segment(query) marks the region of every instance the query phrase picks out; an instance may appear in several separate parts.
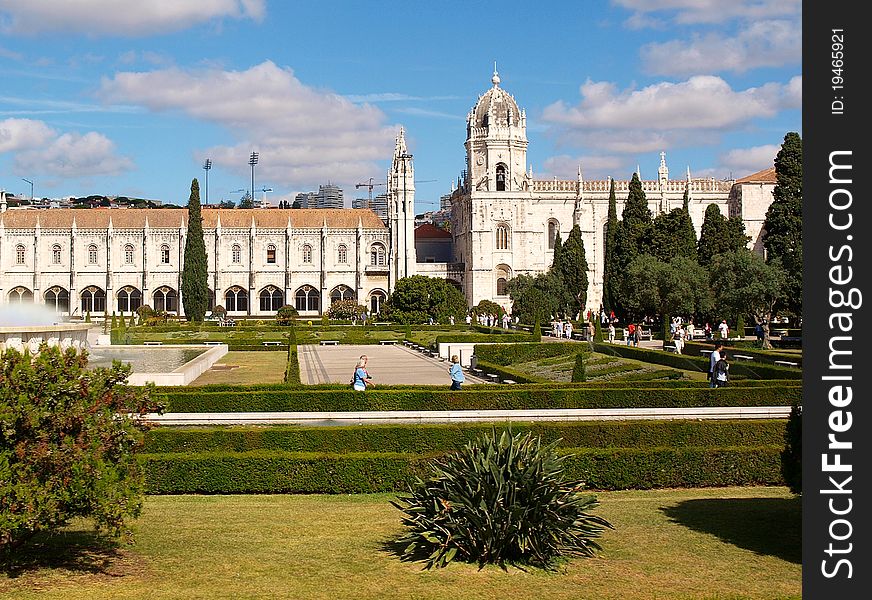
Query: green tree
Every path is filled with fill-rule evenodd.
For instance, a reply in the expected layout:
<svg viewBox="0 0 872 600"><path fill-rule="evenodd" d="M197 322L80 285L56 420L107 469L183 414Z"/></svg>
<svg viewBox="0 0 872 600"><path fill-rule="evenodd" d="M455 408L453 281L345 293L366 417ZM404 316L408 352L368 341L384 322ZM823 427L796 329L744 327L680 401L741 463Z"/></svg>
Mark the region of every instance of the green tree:
<svg viewBox="0 0 872 600"><path fill-rule="evenodd" d="M711 203L706 209L697 248L697 256L699 264L705 267L709 267L714 256L718 254L737 251L745 247L749 239L744 233L744 224L739 216L728 219L724 217L717 205Z"/></svg>
<svg viewBox="0 0 872 600"><path fill-rule="evenodd" d="M616 204L615 185L615 180L611 178L608 205L608 213L605 234L605 241L603 265L604 265L603 278L603 303L606 310L610 311L614 309L616 296L615 289L615 258L618 224Z"/></svg>
<svg viewBox="0 0 872 600"><path fill-rule="evenodd" d="M782 146L775 159L776 185L773 191L773 202L768 208L764 223L763 243L769 261L779 261L785 272L787 289L782 301L783 307L795 315L800 315L802 311L802 182L803 175L802 162L802 140L796 132L786 133Z"/></svg>
<svg viewBox="0 0 872 600"><path fill-rule="evenodd" d="M87 354L43 345L36 356L8 349L0 357L0 411L3 426L0 430L0 552L13 551L37 533L60 529L77 517L91 518L97 527L116 537L126 532L128 521L140 514L144 491L142 472L134 453L142 446L144 425L134 415L161 411L162 407L149 399L150 388L129 387L124 385L131 368L116 361L111 369L87 369Z"/></svg>
<svg viewBox="0 0 872 600"><path fill-rule="evenodd" d="M492 301L484 299L479 302L472 310L473 314L477 316L480 315L493 315L498 317L502 315L504 311L500 305Z"/></svg>
<svg viewBox="0 0 872 600"><path fill-rule="evenodd" d="M697 256L697 242L692 222L688 213L685 209L676 208L669 212L658 215L654 220L650 229L650 233L647 243L648 253L663 261L668 261L674 257L681 256L696 260Z"/></svg>
<svg viewBox="0 0 872 600"><path fill-rule="evenodd" d="M507 284L507 290L512 301L512 314L524 323L543 322L548 322L560 312L561 308L559 299L565 290L559 278L549 271L535 276L521 274L511 279Z"/></svg>
<svg viewBox="0 0 872 600"><path fill-rule="evenodd" d="M250 209L254 207L253 199L250 193L246 192L240 200L239 204L239 208L244 209Z"/></svg>
<svg viewBox="0 0 872 600"><path fill-rule="evenodd" d="M455 287L443 279L433 278L420 275L415 275L398 280L394 289L386 304L386 315L390 320L403 324L413 324L427 322L428 318L432 317L440 322L448 319L452 314L457 320L461 320L465 317L467 310L466 298Z"/></svg>
<svg viewBox="0 0 872 600"><path fill-rule="evenodd" d="M738 251L721 254L714 257L710 271L710 283L717 306L726 308L733 314L750 314L763 329L763 348L771 348L769 325L774 314L775 307L787 292L786 275L778 262L768 264L757 254L744 248Z"/></svg>
<svg viewBox="0 0 872 600"><path fill-rule="evenodd" d="M621 292L632 317L638 318L644 315L659 314L665 322L671 315L688 315L709 310L712 301L709 289L709 275L696 261L683 257L677 257L668 262L661 261L651 255L640 255L629 265Z"/></svg>
<svg viewBox="0 0 872 600"><path fill-rule="evenodd" d="M294 200L291 206L292 209L300 209L302 208L302 204L300 200Z"/></svg>
<svg viewBox="0 0 872 600"><path fill-rule="evenodd" d="M650 229L652 225L652 218L642 186L637 173L634 173L629 184L629 193L622 214L622 219L616 231L615 247L612 278L616 280L612 290L624 288L628 274L627 270L630 264L640 255L645 253L650 235ZM621 294L617 298L613 298L613 302L617 305L619 313L627 313L627 307Z"/></svg>
<svg viewBox="0 0 872 600"><path fill-rule="evenodd" d="M586 259L582 234L579 226L575 225L561 248L559 254L555 253L555 258L552 270L559 279L563 287L562 300L563 304L562 309L568 318L574 318L575 314L583 313L586 302L588 287L588 265Z"/></svg>
<svg viewBox="0 0 872 600"><path fill-rule="evenodd" d="M586 372L584 360L583 352L577 352L571 378L572 382L582 382L586 381Z"/></svg>
<svg viewBox="0 0 872 600"><path fill-rule="evenodd" d="M202 322L208 308L209 296L207 263L203 231L198 179L194 178L192 182L188 206L188 217L187 234L184 253L184 265L181 276L181 289L182 301L185 315L188 321L197 322Z"/></svg>

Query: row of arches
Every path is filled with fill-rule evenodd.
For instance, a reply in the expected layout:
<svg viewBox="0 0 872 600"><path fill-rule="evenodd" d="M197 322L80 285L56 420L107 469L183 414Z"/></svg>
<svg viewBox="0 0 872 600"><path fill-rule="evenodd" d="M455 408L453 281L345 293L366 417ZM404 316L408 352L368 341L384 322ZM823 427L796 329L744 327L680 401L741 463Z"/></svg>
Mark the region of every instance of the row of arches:
<svg viewBox="0 0 872 600"><path fill-rule="evenodd" d="M511 230L509 225L505 222L501 222L496 225L494 242L496 250L507 250L511 249ZM555 219L550 219L547 223L547 248L549 251L554 250L556 238L560 231L560 223Z"/></svg>
<svg viewBox="0 0 872 600"><path fill-rule="evenodd" d="M106 291L96 286L88 286L79 293L81 314L92 313L104 313L108 310L128 314L134 312L143 305L143 294L138 288L131 286L122 287L115 293L115 306L108 305ZM299 312L318 312L321 308L321 297L318 289L308 284L297 289L293 297L293 304ZM151 295L151 308L163 312L177 312L179 308L178 291L168 286L160 286ZM284 290L269 284L259 291L257 298L261 312L274 312L287 303ZM249 290L240 286L232 286L224 292L224 307L229 312L249 312ZM43 293L44 303L60 313L70 313L70 291L59 286L53 286ZM34 291L22 286L18 286L9 291L7 298L10 304L34 303ZM347 285L338 285L330 293L331 304L343 300L357 300L354 290ZM379 313L388 296L384 290L376 289L369 294L368 301L370 312ZM215 292L209 289L209 310L215 307Z"/></svg>

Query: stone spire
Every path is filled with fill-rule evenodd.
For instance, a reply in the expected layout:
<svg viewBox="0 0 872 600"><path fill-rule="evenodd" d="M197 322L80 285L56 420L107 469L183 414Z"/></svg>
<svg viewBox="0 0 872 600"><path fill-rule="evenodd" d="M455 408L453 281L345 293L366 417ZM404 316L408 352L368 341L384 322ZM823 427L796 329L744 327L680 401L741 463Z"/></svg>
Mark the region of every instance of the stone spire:
<svg viewBox="0 0 872 600"><path fill-rule="evenodd" d="M494 70L493 75L491 81L494 87L498 87L501 81L501 80L498 74L497 67L497 63L498 62L494 61Z"/></svg>

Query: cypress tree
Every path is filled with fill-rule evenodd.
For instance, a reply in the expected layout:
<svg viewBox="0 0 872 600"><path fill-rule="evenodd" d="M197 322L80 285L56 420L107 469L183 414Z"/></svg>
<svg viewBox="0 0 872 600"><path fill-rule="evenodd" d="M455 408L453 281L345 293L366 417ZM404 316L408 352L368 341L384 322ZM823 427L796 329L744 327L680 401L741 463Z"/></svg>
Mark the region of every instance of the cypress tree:
<svg viewBox="0 0 872 600"><path fill-rule="evenodd" d="M608 215L606 224L604 256L603 261L603 304L606 310L610 311L614 309L616 296L613 279L614 275L614 268L618 223L616 206L615 185L614 179L610 180L610 190L608 204Z"/></svg>
<svg viewBox="0 0 872 600"><path fill-rule="evenodd" d="M802 140L796 132L789 132L785 136L782 146L775 159L776 185L773 191L773 201L768 210L765 218L763 244L767 252L767 261L780 263L787 277L787 288L782 305L795 314L801 314L802 305Z"/></svg>
<svg viewBox="0 0 872 600"><path fill-rule="evenodd" d="M553 268L560 263L560 258L562 251L562 242L559 230L556 234L554 241L552 267Z"/></svg>
<svg viewBox="0 0 872 600"><path fill-rule="evenodd" d="M577 352L575 362L572 374L572 382L582 382L586 381L586 369L585 369L583 353L581 352Z"/></svg>
<svg viewBox="0 0 872 600"><path fill-rule="evenodd" d="M565 244L562 244L559 256L559 260L555 260L552 270L559 278L566 293L567 315L571 318L576 314L583 311L587 300L588 280L588 266L580 227L576 224L571 231Z"/></svg>
<svg viewBox="0 0 872 600"><path fill-rule="evenodd" d="M691 220L685 210L677 208L668 213L662 213L655 218L650 229L650 234L647 241L647 253L652 255L665 262L675 257L680 256L697 260L697 241Z"/></svg>
<svg viewBox="0 0 872 600"><path fill-rule="evenodd" d="M203 321L208 305L209 298L207 264L203 232L198 179L192 179L190 198L188 204L188 220L187 235L184 253L184 265L181 277L181 289L184 312L188 321L199 322Z"/></svg>
<svg viewBox="0 0 872 600"><path fill-rule="evenodd" d="M610 286L614 292L623 289L628 267L636 258L647 250L648 240L652 223L652 219L638 173L634 173L629 184L629 193L623 210L620 224L617 228L614 248ZM617 308L619 313L626 313L625 302L615 293L612 298L612 302Z"/></svg>
<svg viewBox="0 0 872 600"><path fill-rule="evenodd" d="M712 204L707 207L697 248L698 263L707 268L711 265L713 255L734 252L744 249L749 238L745 235L743 222L739 216L728 219L724 217L716 205Z"/></svg>

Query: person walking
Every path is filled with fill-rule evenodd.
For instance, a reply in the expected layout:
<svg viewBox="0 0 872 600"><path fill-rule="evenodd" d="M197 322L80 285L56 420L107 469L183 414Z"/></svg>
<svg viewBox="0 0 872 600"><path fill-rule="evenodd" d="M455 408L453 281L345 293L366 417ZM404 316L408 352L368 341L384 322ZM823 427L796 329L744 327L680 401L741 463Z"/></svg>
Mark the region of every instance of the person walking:
<svg viewBox="0 0 872 600"><path fill-rule="evenodd" d="M633 335L633 342L635 347L638 347L641 336L642 323L638 323L635 328Z"/></svg>
<svg viewBox="0 0 872 600"><path fill-rule="evenodd" d="M714 387L723 387L727 385L729 365L726 353L723 353L714 367Z"/></svg>
<svg viewBox="0 0 872 600"><path fill-rule="evenodd" d="M571 322L572 321L568 321L565 327L565 335L567 339L571 339L572 336L573 326Z"/></svg>
<svg viewBox="0 0 872 600"><path fill-rule="evenodd" d="M684 346L685 335L685 331L683 327L677 325L676 331L674 337L674 342L677 354L681 354Z"/></svg>
<svg viewBox="0 0 872 600"><path fill-rule="evenodd" d="M688 323L687 325L686 340L693 341L695 333L694 324L692 318Z"/></svg>
<svg viewBox="0 0 872 600"><path fill-rule="evenodd" d="M373 386L374 384L366 368L368 361L368 357L365 355L361 355L356 365L352 381L352 386L355 391L364 391L369 387Z"/></svg>
<svg viewBox="0 0 872 600"><path fill-rule="evenodd" d="M727 340L729 337L729 328L727 324L726 320L722 320L718 327L720 334L722 340Z"/></svg>
<svg viewBox="0 0 872 600"><path fill-rule="evenodd" d="M713 337L712 330L710 323L706 322L704 328L704 332L705 340L708 341L712 341Z"/></svg>
<svg viewBox="0 0 872 600"><path fill-rule="evenodd" d="M627 331L627 337L626 342L627 346L632 345L635 337L635 328L637 327L632 322L628 324L626 331Z"/></svg>
<svg viewBox="0 0 872 600"><path fill-rule="evenodd" d="M453 355L451 358L451 366L449 369L449 374L451 378L451 390L461 390L461 385L465 380L462 368L460 364L458 355Z"/></svg>
<svg viewBox="0 0 872 600"><path fill-rule="evenodd" d="M717 342L715 347L710 356L710 368L708 373L710 382L710 388L716 387L715 382L715 366L721 357L721 353L723 350L723 343Z"/></svg>
<svg viewBox="0 0 872 600"><path fill-rule="evenodd" d="M615 339L616 330L613 322L609 322L608 329L608 342L610 343L614 343Z"/></svg>

